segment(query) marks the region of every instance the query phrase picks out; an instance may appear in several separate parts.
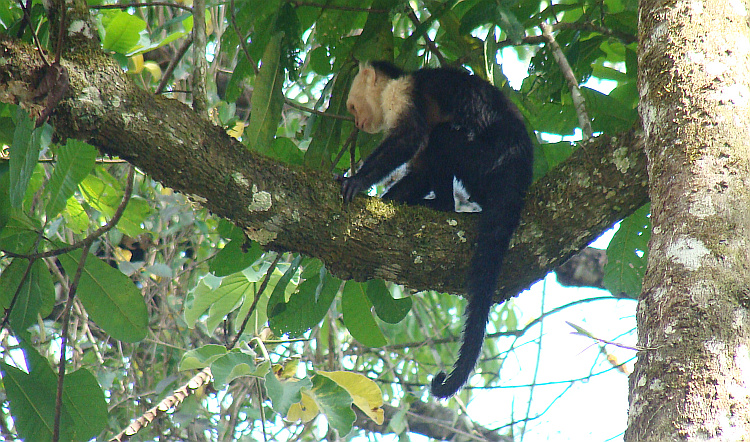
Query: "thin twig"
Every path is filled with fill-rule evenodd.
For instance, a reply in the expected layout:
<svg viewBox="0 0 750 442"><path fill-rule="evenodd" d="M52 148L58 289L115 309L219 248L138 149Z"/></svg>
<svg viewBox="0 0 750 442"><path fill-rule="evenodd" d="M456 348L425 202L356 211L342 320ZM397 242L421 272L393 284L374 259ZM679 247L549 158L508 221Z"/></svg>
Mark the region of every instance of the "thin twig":
<svg viewBox="0 0 750 442"><path fill-rule="evenodd" d="M433 54L437 57L439 62L441 66L446 66L448 65L447 61L434 42L430 38L426 31L422 31L422 35L428 47ZM415 25L418 30L421 24L415 12L409 4L408 6L407 15Z"/></svg>
<svg viewBox="0 0 750 442"><path fill-rule="evenodd" d="M293 4L296 7L314 7L324 9L339 10L343 11L356 12L379 13L388 13L390 10L382 9L365 8L357 7L342 6L336 5L324 4L312 2L307 2L290 0L289 3Z"/></svg>
<svg viewBox="0 0 750 442"><path fill-rule="evenodd" d="M70 316L78 286L91 244L92 243L88 243L83 246L82 252L75 275L71 281L68 291L68 298L63 312L60 351L60 360L58 370L57 388L56 395L55 409L52 442L59 442L59 436L61 413L66 361L66 349L67 345Z"/></svg>
<svg viewBox="0 0 750 442"><path fill-rule="evenodd" d="M256 62L250 54L249 49L246 42L246 37L242 35L236 22L235 9L235 0L230 0L230 22L234 31L238 38L238 41L243 52L247 60L251 66L256 76L259 72L259 68Z"/></svg>
<svg viewBox="0 0 750 442"><path fill-rule="evenodd" d="M246 315L246 316L231 344L227 346L228 351L234 348L243 333L250 318L255 310L260 298L267 286L273 273L275 270L277 265L280 260L282 255L279 252L267 271L265 277L256 293L252 304Z"/></svg>
<svg viewBox="0 0 750 442"><path fill-rule="evenodd" d="M353 121L353 117L348 116L344 115L333 114L306 107L295 102L289 99L285 99L285 104L291 107L299 110L305 112L313 114L330 118L343 120L348 121Z"/></svg>
<svg viewBox="0 0 750 442"><path fill-rule="evenodd" d="M174 70L181 59L183 58L193 41L192 35L190 35L182 44L175 55L170 62L162 77L162 78L155 92L157 94L161 94L165 88L168 82L171 77Z"/></svg>
<svg viewBox="0 0 750 442"><path fill-rule="evenodd" d="M585 101L582 95L577 81L570 65L561 48L552 34L552 27L543 22L540 26L544 37L554 58L559 66L569 88L578 119L582 132L584 141L592 137L593 133L591 122L586 109Z"/></svg>
<svg viewBox="0 0 750 442"><path fill-rule="evenodd" d="M89 8L92 9L127 9L132 7L136 8L141 7L147 7L160 6L171 7L180 9L184 10L188 12L192 12L192 7L183 5L177 3L165 2L161 2L157 1L157 2L130 3L124 4L96 5L90 5Z"/></svg>

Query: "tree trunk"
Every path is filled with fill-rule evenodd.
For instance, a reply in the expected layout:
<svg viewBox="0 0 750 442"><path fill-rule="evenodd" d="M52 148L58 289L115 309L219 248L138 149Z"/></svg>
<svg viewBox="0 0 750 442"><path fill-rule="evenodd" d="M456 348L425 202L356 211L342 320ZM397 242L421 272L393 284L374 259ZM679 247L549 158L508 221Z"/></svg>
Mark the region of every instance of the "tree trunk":
<svg viewBox="0 0 750 442"><path fill-rule="evenodd" d="M641 0L640 5L639 87L641 100L640 111L646 133L653 229L648 266L637 314L640 351L630 382L630 411L625 441L711 440L715 441L748 440L750 435L750 217L749 137L750 117L748 4L739 0L691 1Z"/></svg>

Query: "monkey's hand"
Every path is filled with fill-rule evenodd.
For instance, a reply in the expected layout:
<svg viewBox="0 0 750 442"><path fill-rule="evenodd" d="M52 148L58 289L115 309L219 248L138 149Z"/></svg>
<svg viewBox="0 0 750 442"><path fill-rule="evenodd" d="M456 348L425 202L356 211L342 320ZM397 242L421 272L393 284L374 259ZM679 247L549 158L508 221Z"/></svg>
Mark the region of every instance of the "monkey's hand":
<svg viewBox="0 0 750 442"><path fill-rule="evenodd" d="M353 200L354 196L369 187L364 182L361 177L356 176L348 177L341 176L337 178L342 184L342 196L345 203L348 203Z"/></svg>

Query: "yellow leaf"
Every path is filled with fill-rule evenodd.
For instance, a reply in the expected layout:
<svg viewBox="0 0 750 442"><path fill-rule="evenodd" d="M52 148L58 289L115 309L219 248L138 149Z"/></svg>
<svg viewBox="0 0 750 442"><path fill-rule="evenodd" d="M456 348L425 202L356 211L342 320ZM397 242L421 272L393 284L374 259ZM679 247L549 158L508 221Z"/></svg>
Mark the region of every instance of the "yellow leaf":
<svg viewBox="0 0 750 442"><path fill-rule="evenodd" d="M144 64L143 54L137 54L130 57L129 60L128 73L133 74L139 74L143 70Z"/></svg>
<svg viewBox="0 0 750 442"><path fill-rule="evenodd" d="M276 376L281 380L297 381L294 377L298 370L299 362L299 358L294 358L286 360L286 365L274 364L273 366L273 370Z"/></svg>
<svg viewBox="0 0 750 442"><path fill-rule="evenodd" d="M157 82L161 79L162 74L161 69L157 63L153 61L147 61L143 63L143 68L147 70L152 76L152 81Z"/></svg>
<svg viewBox="0 0 750 442"><path fill-rule="evenodd" d="M117 261L121 262L130 261L130 260L132 256L132 252L128 250L119 247L115 247L114 252L114 256Z"/></svg>
<svg viewBox="0 0 750 442"><path fill-rule="evenodd" d="M246 126L243 122L238 122L232 127L227 129L227 134L231 136L232 137L239 139L243 134L244 130Z"/></svg>
<svg viewBox="0 0 750 442"><path fill-rule="evenodd" d="M303 423L307 423L316 417L320 411L317 405L313 399L306 391L302 391L302 400L299 402L291 405L287 414L286 420L290 422L294 422L301 419Z"/></svg>
<svg viewBox="0 0 750 442"><path fill-rule="evenodd" d="M377 384L372 380L365 376L358 373L343 371L317 371L316 373L327 377L335 382L347 391L351 396L355 405L380 426L384 420L384 410L380 408L383 404L382 392Z"/></svg>

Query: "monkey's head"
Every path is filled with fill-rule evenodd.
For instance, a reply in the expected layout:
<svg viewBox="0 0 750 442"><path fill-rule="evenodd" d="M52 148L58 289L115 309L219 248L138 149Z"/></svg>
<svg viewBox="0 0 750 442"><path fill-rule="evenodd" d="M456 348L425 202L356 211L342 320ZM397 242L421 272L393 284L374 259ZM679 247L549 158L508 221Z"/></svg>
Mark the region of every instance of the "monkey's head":
<svg viewBox="0 0 750 442"><path fill-rule="evenodd" d="M390 79L385 75L366 63L360 64L360 70L353 80L347 101L347 109L354 116L356 125L359 129L369 133L376 133L384 130L383 92Z"/></svg>

